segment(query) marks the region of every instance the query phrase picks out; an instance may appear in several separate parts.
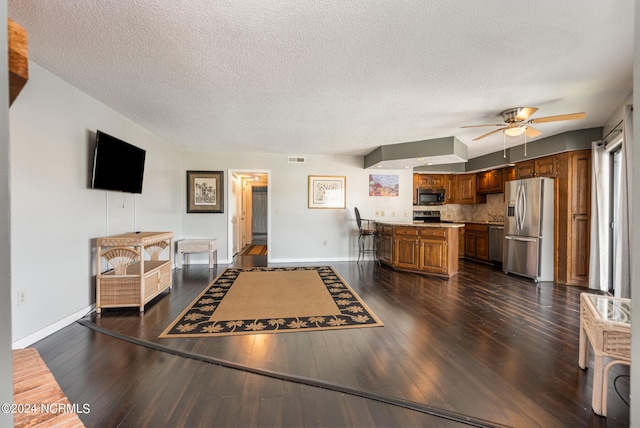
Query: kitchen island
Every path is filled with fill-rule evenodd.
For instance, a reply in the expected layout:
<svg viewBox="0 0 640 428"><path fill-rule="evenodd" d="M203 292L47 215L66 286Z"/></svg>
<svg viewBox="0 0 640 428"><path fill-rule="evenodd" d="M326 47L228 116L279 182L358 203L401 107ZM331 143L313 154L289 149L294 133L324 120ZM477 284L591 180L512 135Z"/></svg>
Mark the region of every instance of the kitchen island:
<svg viewBox="0 0 640 428"><path fill-rule="evenodd" d="M376 226L379 240L377 256L379 261L395 269L448 277L455 275L458 271L459 228L465 227L463 223L426 223L422 222L406 223L380 222Z"/></svg>

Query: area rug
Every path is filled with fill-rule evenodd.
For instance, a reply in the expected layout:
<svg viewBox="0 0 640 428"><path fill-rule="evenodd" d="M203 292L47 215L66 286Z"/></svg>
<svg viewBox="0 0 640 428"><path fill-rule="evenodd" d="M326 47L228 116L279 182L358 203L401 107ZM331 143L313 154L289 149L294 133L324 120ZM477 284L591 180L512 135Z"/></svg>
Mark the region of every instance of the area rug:
<svg viewBox="0 0 640 428"><path fill-rule="evenodd" d="M267 250L267 246L265 245L249 245L241 254L241 255L246 256L255 256L259 255L262 256L267 255L268 251Z"/></svg>
<svg viewBox="0 0 640 428"><path fill-rule="evenodd" d="M303 267L229 268L222 272L182 313L159 337L164 338L210 337L247 334L294 332L383 326L381 322L344 280L330 266Z"/></svg>

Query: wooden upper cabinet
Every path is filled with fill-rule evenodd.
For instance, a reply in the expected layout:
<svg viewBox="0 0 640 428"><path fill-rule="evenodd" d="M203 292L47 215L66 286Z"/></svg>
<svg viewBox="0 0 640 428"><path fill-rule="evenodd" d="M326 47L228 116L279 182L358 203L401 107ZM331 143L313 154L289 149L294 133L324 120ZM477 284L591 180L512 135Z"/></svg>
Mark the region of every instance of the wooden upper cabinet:
<svg viewBox="0 0 640 428"><path fill-rule="evenodd" d="M516 178L520 179L527 178L535 177L536 173L535 160L530 160L526 161L518 162L515 167L516 174Z"/></svg>
<svg viewBox="0 0 640 428"><path fill-rule="evenodd" d="M443 174L417 174L417 188L422 189L445 189L446 176Z"/></svg>
<svg viewBox="0 0 640 428"><path fill-rule="evenodd" d="M477 177L475 173L470 174L461 174L457 176L457 203L462 204L473 204L486 202L486 195L477 193Z"/></svg>
<svg viewBox="0 0 640 428"><path fill-rule="evenodd" d="M516 170L515 166L510 166L508 167L503 169L503 175L504 181L511 181L516 179Z"/></svg>
<svg viewBox="0 0 640 428"><path fill-rule="evenodd" d="M457 175L453 174L446 175L445 192L445 204L453 204L457 203L457 185L458 181L457 179Z"/></svg>
<svg viewBox="0 0 640 428"><path fill-rule="evenodd" d="M495 170L485 171L477 174L477 192L485 194L497 193L501 193L504 191L503 178L503 172L500 168Z"/></svg>
<svg viewBox="0 0 640 428"><path fill-rule="evenodd" d="M549 177L554 178L557 174L557 160L556 156L549 156L541 158L535 160L536 166L537 176L542 177Z"/></svg>
<svg viewBox="0 0 640 428"><path fill-rule="evenodd" d="M540 177L549 177L554 178L558 176L558 170L560 159L562 155L553 155L547 156L541 158L518 162L515 167L516 174L516 178L523 179L523 178Z"/></svg>

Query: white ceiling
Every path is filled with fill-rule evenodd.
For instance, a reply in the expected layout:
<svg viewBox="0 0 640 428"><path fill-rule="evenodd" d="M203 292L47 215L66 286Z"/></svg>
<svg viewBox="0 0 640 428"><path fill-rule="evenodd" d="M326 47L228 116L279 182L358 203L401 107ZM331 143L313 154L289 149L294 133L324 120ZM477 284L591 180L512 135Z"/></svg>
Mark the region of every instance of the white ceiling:
<svg viewBox="0 0 640 428"><path fill-rule="evenodd" d="M500 112L511 107L528 106L540 108L532 118L586 111L585 120L537 124L544 137L570 130L602 126L632 93L633 2L628 0L541 0L517 2L510 0L322 0L111 0L8 0L8 14L28 31L30 59L176 146L188 150L304 154L365 154L383 145L454 136L467 144L469 159L503 149L502 133L476 142L470 141L493 128L460 129L464 125L501 122ZM507 147L523 143L521 138L508 138Z"/></svg>

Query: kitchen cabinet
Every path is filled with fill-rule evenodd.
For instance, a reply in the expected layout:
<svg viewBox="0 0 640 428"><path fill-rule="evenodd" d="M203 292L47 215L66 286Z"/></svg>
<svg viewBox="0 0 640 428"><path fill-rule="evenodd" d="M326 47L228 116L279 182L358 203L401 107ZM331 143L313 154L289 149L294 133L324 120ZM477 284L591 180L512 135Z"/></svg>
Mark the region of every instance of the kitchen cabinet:
<svg viewBox="0 0 640 428"><path fill-rule="evenodd" d="M520 179L535 177L549 177L554 178L558 176L558 164L560 161L559 155L552 155L520 162L518 162L515 167L516 171L516 177Z"/></svg>
<svg viewBox="0 0 640 428"><path fill-rule="evenodd" d="M442 228L426 228L419 230L420 239L419 244L419 253L418 268L422 271L427 271L431 273L436 273L447 274L449 255L447 237L448 229ZM457 253L455 257L457 260Z"/></svg>
<svg viewBox="0 0 640 428"><path fill-rule="evenodd" d="M462 204L469 204L486 203L486 195L477 193L477 184L476 173L471 174L463 174L457 175L457 203Z"/></svg>
<svg viewBox="0 0 640 428"><path fill-rule="evenodd" d="M458 184L457 175L452 174L446 175L445 190L445 204L453 204L457 203L457 182Z"/></svg>
<svg viewBox="0 0 640 428"><path fill-rule="evenodd" d="M417 188L424 189L433 189L435 190L444 189L445 185L445 174L414 174L414 177L418 176L415 180Z"/></svg>
<svg viewBox="0 0 640 428"><path fill-rule="evenodd" d="M510 166L503 169L503 180L504 182L508 181L512 181L516 179L517 178L516 173L516 167L514 166Z"/></svg>
<svg viewBox="0 0 640 428"><path fill-rule="evenodd" d="M414 227L396 227L394 235L393 252L393 263L395 267L411 270L418 270L418 230Z"/></svg>
<svg viewBox="0 0 640 428"><path fill-rule="evenodd" d="M477 174L477 192L482 194L504 193L503 172L501 169L496 169L494 170L485 171Z"/></svg>
<svg viewBox="0 0 640 428"><path fill-rule="evenodd" d="M468 257L485 261L490 261L489 252L489 230L488 225L481 224L467 223L465 226L465 256Z"/></svg>
<svg viewBox="0 0 640 428"><path fill-rule="evenodd" d="M391 264L393 260L393 227L377 224L378 241L377 248L378 248L378 252L377 256L379 261L387 264Z"/></svg>
<svg viewBox="0 0 640 428"><path fill-rule="evenodd" d="M396 269L449 277L458 272L458 231L462 229L459 224L417 225L398 225L391 223L378 223L377 230L381 237L381 244L378 248L378 260Z"/></svg>
<svg viewBox="0 0 640 428"><path fill-rule="evenodd" d="M588 286L589 270L591 187L591 150L571 152L568 156L568 187L566 219L566 226L563 231L566 231L566 240L567 244L566 253L566 283L570 285Z"/></svg>

